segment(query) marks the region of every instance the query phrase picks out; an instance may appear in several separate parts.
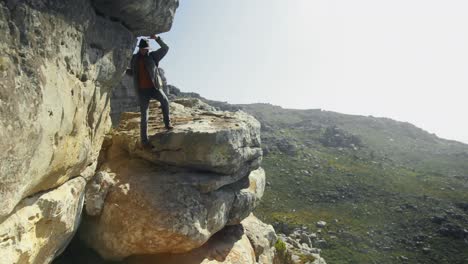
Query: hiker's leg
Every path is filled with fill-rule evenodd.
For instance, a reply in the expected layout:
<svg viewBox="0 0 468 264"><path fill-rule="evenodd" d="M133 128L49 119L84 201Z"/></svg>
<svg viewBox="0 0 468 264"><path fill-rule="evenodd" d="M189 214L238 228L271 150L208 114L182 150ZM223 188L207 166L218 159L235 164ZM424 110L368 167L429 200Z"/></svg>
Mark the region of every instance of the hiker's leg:
<svg viewBox="0 0 468 264"><path fill-rule="evenodd" d="M169 105L169 101L167 97L164 92L160 89L155 89L154 92L154 98L160 102L161 104L162 111L163 115L164 123L166 127L170 125L170 120Z"/></svg>
<svg viewBox="0 0 468 264"><path fill-rule="evenodd" d="M141 117L140 128L140 132L141 140L142 144L146 144L150 142L149 141L147 134L147 130L148 118L149 111L148 111L150 96L146 93L140 91L139 94L139 101Z"/></svg>

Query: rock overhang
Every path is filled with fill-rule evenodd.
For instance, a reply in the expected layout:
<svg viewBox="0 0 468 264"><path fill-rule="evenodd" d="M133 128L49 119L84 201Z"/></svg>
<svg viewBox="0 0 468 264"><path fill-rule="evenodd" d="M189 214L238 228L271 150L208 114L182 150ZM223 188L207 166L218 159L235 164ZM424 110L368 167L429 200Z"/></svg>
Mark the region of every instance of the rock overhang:
<svg viewBox="0 0 468 264"><path fill-rule="evenodd" d="M156 34L169 31L171 29L174 16L179 4L179 0L141 0L136 3L134 0L92 0L92 3L95 9L100 13L110 17L112 19L120 20L131 32L137 36Z"/></svg>

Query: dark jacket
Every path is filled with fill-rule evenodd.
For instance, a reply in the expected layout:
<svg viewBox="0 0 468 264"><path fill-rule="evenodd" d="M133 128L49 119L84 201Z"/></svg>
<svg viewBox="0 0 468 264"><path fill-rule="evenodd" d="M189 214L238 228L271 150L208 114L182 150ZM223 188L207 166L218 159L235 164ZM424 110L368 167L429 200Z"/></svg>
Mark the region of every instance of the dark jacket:
<svg viewBox="0 0 468 264"><path fill-rule="evenodd" d="M152 52L148 52L147 54L143 56L138 52L132 56L131 62L130 64L131 68L130 75L133 75L133 83L138 95L139 85L139 73L138 60L141 55L144 60L144 64L147 71L153 83L154 87L158 89L162 89L162 84L161 79L158 68L160 60L167 54L169 48L163 41L159 36L155 41L162 47L157 50Z"/></svg>

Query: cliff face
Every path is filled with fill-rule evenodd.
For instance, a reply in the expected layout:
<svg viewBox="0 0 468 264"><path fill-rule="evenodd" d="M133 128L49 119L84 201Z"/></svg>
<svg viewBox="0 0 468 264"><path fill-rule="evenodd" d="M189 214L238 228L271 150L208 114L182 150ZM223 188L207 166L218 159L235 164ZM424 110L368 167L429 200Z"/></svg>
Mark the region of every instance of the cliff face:
<svg viewBox="0 0 468 264"><path fill-rule="evenodd" d="M120 24L95 15L93 9L88 1L11 1L0 3L2 22L1 32L2 36L1 56L3 77L0 85L2 100L0 107L2 128L0 137L1 155L1 176L2 187L0 195L3 205L0 209L0 216L4 217L9 214L20 200L27 196L59 186L70 178L80 175L88 166L92 165L98 154L103 137L109 126L108 113L108 93L127 63L128 51L131 46L132 34Z"/></svg>
<svg viewBox="0 0 468 264"><path fill-rule="evenodd" d="M0 101L0 169L0 255L9 263L44 263L50 261L60 250L76 229L83 201L84 184L94 173L104 136L110 128L109 109L109 94L113 86L120 81L122 73L127 66L136 34L147 34L166 31L170 28L178 1L146 1L137 11L126 1L112 1L113 8L109 14L103 11L109 1L70 0L0 1L0 4Z"/></svg>

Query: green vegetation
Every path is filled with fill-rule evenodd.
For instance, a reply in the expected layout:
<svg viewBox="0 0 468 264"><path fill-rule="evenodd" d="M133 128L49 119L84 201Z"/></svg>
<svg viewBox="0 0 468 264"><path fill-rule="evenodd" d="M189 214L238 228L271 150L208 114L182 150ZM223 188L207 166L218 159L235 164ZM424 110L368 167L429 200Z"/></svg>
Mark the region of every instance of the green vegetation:
<svg viewBox="0 0 468 264"><path fill-rule="evenodd" d="M275 244L275 248L278 253L285 252L286 250L286 244L280 239L279 238Z"/></svg>
<svg viewBox="0 0 468 264"><path fill-rule="evenodd" d="M314 256L310 255L301 255L300 258L301 263L312 263L317 259Z"/></svg>
<svg viewBox="0 0 468 264"><path fill-rule="evenodd" d="M277 262L283 264L290 264L294 263L292 260L292 256L290 252L286 250L286 244L280 239L279 238L275 244ZM316 260L314 256L310 255L299 255L300 263L300 264L311 263Z"/></svg>
<svg viewBox="0 0 468 264"><path fill-rule="evenodd" d="M256 211L257 216L268 223L283 222L293 226L306 225L311 230L316 230L315 223L321 219L328 223L320 235L326 242L321 254L329 264L348 263L468 263L468 238L462 229L468 229L468 145L441 139L409 124L381 118L353 116L318 110L289 110L265 104L241 105L244 110L254 115L262 124L262 139L266 154L263 163L269 183L262 203ZM447 226L451 231L444 231Z"/></svg>
<svg viewBox="0 0 468 264"><path fill-rule="evenodd" d="M275 244L276 254L275 258L276 258L278 263L284 264L288 264L293 263L292 260L290 252L286 250L286 244L280 239L279 238Z"/></svg>

